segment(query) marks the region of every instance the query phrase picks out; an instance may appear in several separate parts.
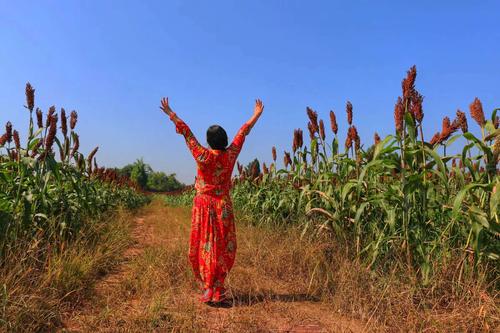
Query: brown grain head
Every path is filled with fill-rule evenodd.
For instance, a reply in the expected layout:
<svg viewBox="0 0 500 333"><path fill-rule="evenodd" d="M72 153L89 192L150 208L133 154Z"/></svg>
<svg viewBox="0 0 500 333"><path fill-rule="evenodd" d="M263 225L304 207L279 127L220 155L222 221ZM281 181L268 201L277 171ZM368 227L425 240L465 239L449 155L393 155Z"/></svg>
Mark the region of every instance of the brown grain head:
<svg viewBox="0 0 500 333"><path fill-rule="evenodd" d="M330 113L330 123L332 132L336 135L338 131L338 125L336 120L336 116L333 110L331 110Z"/></svg>
<svg viewBox="0 0 500 333"><path fill-rule="evenodd" d="M31 112L32 112L34 107L35 101L35 90L31 85L29 82L26 85L25 91L27 107L30 111Z"/></svg>
<svg viewBox="0 0 500 333"><path fill-rule="evenodd" d="M17 130L14 130L13 133L13 137L16 149L19 151L21 149L19 133Z"/></svg>
<svg viewBox="0 0 500 333"><path fill-rule="evenodd" d="M10 121L9 120L6 124L6 140L9 144L12 140L12 125Z"/></svg>
<svg viewBox="0 0 500 333"><path fill-rule="evenodd" d="M457 110L456 115L456 120L457 124L461 129L463 133L467 133L468 131L468 126L467 119L465 113L459 110Z"/></svg>
<svg viewBox="0 0 500 333"><path fill-rule="evenodd" d="M66 112L64 108L61 108L61 113L60 111L61 119L61 131L63 134L65 138L67 134L67 121Z"/></svg>
<svg viewBox="0 0 500 333"><path fill-rule="evenodd" d="M312 108L308 107L307 106L306 110L308 117L312 126L313 131L316 133L319 131L318 121L318 117L317 112L315 112Z"/></svg>
<svg viewBox="0 0 500 333"><path fill-rule="evenodd" d="M326 137L324 125L324 123L322 119L319 122L319 133L322 140L324 141Z"/></svg>
<svg viewBox="0 0 500 333"><path fill-rule="evenodd" d="M43 126L43 117L42 112L40 108L37 108L36 111L37 124L38 128L42 128Z"/></svg>
<svg viewBox="0 0 500 333"><path fill-rule="evenodd" d="M70 115L70 128L72 131L75 127L77 122L78 116L77 112L74 110L73 110Z"/></svg>
<svg viewBox="0 0 500 333"><path fill-rule="evenodd" d="M346 106L347 120L349 125L352 125L353 117L353 107L351 102L349 101L347 101Z"/></svg>

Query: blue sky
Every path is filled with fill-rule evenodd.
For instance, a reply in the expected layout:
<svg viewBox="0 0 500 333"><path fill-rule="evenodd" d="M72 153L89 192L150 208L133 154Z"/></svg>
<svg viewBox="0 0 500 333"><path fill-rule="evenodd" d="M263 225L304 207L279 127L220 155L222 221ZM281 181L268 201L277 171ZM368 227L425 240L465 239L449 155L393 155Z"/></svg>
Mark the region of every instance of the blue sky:
<svg viewBox="0 0 500 333"><path fill-rule="evenodd" d="M265 102L265 113L248 138L240 159L245 164L255 157L269 161L271 146L276 144L278 151L289 150L293 128L306 127L305 107L311 105L326 121L331 108L338 114L342 143L346 129L345 104L348 99L354 104L354 120L363 141L371 144L374 130L383 136L393 132L393 107L400 90L401 81L410 65L417 64L417 87L424 96L425 132L428 138L441 126L442 116L453 117L457 108L468 112L468 106L476 95L480 98L487 113L500 105L500 3L495 1L152 1L55 1L24 2L2 1L0 16L0 125L9 120L24 133L28 114L23 108L25 82L30 81L37 90L37 104L45 111L50 105L78 111L82 151L87 152L99 144L98 163L108 166L122 166L141 157L155 169L177 174L183 182L192 183L195 166L181 138L158 108L161 96L169 96L174 109L190 126L204 144L206 127L215 123L224 126L231 138L252 113L254 99L258 97ZM469 127L477 131L477 126L470 121Z"/></svg>

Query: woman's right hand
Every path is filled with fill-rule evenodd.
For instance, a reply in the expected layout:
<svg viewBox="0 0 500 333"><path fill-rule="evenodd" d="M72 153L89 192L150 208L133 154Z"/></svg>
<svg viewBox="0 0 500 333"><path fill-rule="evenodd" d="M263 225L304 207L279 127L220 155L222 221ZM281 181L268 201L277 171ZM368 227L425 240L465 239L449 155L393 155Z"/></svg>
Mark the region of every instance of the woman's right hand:
<svg viewBox="0 0 500 333"><path fill-rule="evenodd" d="M254 112L254 116L258 118L262 114L264 107L263 103L260 99L256 99L255 103Z"/></svg>

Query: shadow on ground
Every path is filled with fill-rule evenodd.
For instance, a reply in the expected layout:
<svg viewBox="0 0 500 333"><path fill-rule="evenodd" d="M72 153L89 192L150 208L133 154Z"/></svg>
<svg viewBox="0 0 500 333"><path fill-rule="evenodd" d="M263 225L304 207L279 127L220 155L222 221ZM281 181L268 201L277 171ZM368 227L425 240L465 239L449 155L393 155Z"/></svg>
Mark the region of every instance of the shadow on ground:
<svg viewBox="0 0 500 333"><path fill-rule="evenodd" d="M224 303L218 304L212 304L212 306L217 307L222 307L226 308L228 307L251 306L259 303L272 301L281 302L318 302L321 300L319 298L311 295L305 294L278 294L271 292L264 292L260 294L243 293L239 292L235 292L228 296L230 296L228 301Z"/></svg>

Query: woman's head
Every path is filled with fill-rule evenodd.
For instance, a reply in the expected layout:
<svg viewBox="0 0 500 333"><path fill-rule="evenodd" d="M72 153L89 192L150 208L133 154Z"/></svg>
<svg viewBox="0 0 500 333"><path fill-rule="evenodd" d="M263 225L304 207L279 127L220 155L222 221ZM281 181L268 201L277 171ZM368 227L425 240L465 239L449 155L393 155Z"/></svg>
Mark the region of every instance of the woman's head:
<svg viewBox="0 0 500 333"><path fill-rule="evenodd" d="M220 126L218 125L213 125L208 128L207 133L207 141L209 145L212 149L219 150L225 150L228 144L228 139L226 131Z"/></svg>

